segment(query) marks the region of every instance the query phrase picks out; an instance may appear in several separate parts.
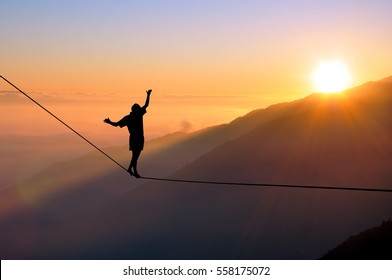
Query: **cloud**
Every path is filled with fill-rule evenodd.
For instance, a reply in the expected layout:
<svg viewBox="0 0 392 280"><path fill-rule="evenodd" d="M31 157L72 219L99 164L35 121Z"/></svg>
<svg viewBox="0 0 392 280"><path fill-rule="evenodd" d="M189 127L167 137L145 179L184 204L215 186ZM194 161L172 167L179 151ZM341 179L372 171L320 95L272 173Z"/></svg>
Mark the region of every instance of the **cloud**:
<svg viewBox="0 0 392 280"><path fill-rule="evenodd" d="M192 130L193 126L191 122L189 120L185 119L181 121L180 126L180 131L188 132L188 131Z"/></svg>

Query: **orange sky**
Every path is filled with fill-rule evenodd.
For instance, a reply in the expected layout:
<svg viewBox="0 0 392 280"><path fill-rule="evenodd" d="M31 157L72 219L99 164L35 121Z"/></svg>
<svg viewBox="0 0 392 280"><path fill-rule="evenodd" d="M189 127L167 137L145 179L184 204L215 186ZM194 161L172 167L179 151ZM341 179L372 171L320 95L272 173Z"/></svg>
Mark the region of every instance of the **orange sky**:
<svg viewBox="0 0 392 280"><path fill-rule="evenodd" d="M108 2L88 1L11 1L1 4L0 17L2 42L0 46L1 74L25 90L50 93L60 92L111 93L115 103L122 96L132 97L123 105L126 109L135 98L143 99L146 88L154 89L152 102L159 100L161 108L155 112L161 117L165 114L167 127L186 121L198 123L195 127L227 121L250 110L306 96L314 91L311 76L319 61L337 59L348 65L352 75L352 86L389 76L392 72L392 43L390 14L392 2L388 1L249 1L173 1L112 1ZM8 90L7 85L0 81L0 90ZM98 97L93 94L89 96L92 105ZM122 115L123 111L116 107L117 112L109 113ZM177 97L163 101L168 95ZM203 100L191 97L204 96Z"/></svg>

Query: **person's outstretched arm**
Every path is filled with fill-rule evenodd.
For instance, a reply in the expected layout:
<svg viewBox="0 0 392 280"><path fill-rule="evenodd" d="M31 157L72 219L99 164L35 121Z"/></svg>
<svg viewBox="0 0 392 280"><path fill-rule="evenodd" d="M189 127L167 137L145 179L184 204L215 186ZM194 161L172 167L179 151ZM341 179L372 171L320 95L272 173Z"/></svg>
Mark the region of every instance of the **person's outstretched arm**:
<svg viewBox="0 0 392 280"><path fill-rule="evenodd" d="M106 123L116 127L119 126L118 122L113 122L108 118L107 118L103 121Z"/></svg>
<svg viewBox="0 0 392 280"><path fill-rule="evenodd" d="M144 106L141 108L145 109L149 106L150 98L150 94L151 96L152 90L150 89L146 91L147 95L146 101Z"/></svg>

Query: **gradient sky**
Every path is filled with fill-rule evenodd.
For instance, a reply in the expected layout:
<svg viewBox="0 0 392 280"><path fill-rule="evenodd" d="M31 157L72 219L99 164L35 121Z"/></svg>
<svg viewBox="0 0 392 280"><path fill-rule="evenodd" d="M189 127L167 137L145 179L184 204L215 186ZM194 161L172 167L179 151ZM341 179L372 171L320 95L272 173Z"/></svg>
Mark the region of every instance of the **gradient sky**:
<svg viewBox="0 0 392 280"><path fill-rule="evenodd" d="M312 0L288 1L239 0L179 1L167 0L163 1L97 1L69 0L65 1L45 0L29 1L12 0L0 2L0 74L13 81L27 91L63 92L142 93L149 87L161 94L221 96L246 96L258 99L249 103L249 110L305 96L315 91L310 78L319 61L337 59L346 63L351 70L353 78L352 84L357 85L370 80L376 80L392 75L392 1L362 0L316 1Z"/></svg>

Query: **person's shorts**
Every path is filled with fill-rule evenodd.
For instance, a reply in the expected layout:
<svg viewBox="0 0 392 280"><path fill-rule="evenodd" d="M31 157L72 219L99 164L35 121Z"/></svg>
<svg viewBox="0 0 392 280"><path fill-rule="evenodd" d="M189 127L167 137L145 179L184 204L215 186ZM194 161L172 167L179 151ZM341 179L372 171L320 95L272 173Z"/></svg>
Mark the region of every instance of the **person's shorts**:
<svg viewBox="0 0 392 280"><path fill-rule="evenodd" d="M144 136L140 136L136 137L131 135L129 139L129 150L134 151L132 150L137 150L142 151L144 147Z"/></svg>

